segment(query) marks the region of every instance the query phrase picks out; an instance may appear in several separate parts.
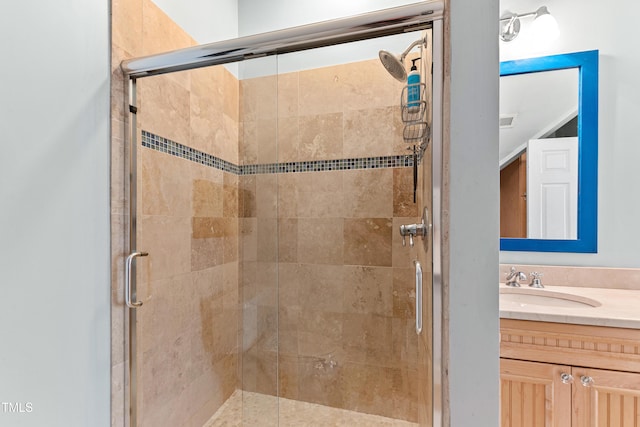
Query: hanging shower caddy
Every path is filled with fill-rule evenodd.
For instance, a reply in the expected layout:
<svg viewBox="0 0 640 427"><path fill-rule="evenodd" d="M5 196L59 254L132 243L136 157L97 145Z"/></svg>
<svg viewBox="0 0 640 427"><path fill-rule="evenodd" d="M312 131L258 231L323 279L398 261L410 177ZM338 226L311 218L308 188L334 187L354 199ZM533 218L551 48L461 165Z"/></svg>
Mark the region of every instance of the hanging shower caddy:
<svg viewBox="0 0 640 427"><path fill-rule="evenodd" d="M419 161L422 157L427 147L430 134L430 128L427 121L428 111L426 84L421 82L407 85L403 88L401 98L401 115L404 126L403 129L403 138L406 143L413 146L408 149L413 151Z"/></svg>

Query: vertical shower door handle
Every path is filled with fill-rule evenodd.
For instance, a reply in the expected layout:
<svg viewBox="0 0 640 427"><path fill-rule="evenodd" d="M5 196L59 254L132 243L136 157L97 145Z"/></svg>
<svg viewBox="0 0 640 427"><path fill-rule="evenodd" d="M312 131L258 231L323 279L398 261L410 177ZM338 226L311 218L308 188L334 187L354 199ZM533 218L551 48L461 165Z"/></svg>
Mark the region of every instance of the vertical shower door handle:
<svg viewBox="0 0 640 427"><path fill-rule="evenodd" d="M134 259L139 256L143 257L149 254L145 252L133 252L126 258L125 271L125 300L127 307L132 308L137 308L144 304L140 301L132 301L131 288L131 278L132 264Z"/></svg>
<svg viewBox="0 0 640 427"><path fill-rule="evenodd" d="M416 334L420 334L422 330L422 281L423 277L421 265L418 261L414 261L415 267L415 282L416 290L415 288L416 300L416 305L415 309L416 317Z"/></svg>

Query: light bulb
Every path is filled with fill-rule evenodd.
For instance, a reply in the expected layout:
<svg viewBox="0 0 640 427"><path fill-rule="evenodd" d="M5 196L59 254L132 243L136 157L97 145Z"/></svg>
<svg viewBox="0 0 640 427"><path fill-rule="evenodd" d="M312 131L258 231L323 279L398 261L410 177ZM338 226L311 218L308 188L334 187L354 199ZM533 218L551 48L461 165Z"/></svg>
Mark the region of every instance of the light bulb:
<svg viewBox="0 0 640 427"><path fill-rule="evenodd" d="M549 12L546 6L542 6L537 12L531 28L534 38L541 43L547 43L556 40L559 35L559 30L557 22L553 16Z"/></svg>

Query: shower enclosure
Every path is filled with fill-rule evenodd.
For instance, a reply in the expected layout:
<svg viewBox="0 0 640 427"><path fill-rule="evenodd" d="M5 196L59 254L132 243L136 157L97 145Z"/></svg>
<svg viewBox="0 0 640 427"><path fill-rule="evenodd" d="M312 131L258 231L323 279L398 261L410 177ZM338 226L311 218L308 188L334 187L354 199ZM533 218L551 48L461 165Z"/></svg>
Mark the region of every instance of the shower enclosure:
<svg viewBox="0 0 640 427"><path fill-rule="evenodd" d="M440 425L440 321L439 242L440 118L442 70L442 2L424 2L354 17L232 40L127 61L121 66L128 77L130 254L126 261L129 357L129 418L131 426L219 426ZM389 75L378 59L379 49L402 52L413 43L406 59L420 58L424 106L410 121L402 99L406 86ZM426 124L417 138L410 126L423 120Z"/></svg>

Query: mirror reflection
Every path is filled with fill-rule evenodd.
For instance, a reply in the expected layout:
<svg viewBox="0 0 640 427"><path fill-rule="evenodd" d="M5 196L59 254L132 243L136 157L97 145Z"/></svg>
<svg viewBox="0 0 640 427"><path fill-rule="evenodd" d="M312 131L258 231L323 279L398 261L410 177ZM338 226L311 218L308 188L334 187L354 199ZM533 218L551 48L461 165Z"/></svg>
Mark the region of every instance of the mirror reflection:
<svg viewBox="0 0 640 427"><path fill-rule="evenodd" d="M579 69L575 68L502 76L500 80L500 125L499 138L501 209L501 237L545 239L577 239L578 193L578 108Z"/></svg>

